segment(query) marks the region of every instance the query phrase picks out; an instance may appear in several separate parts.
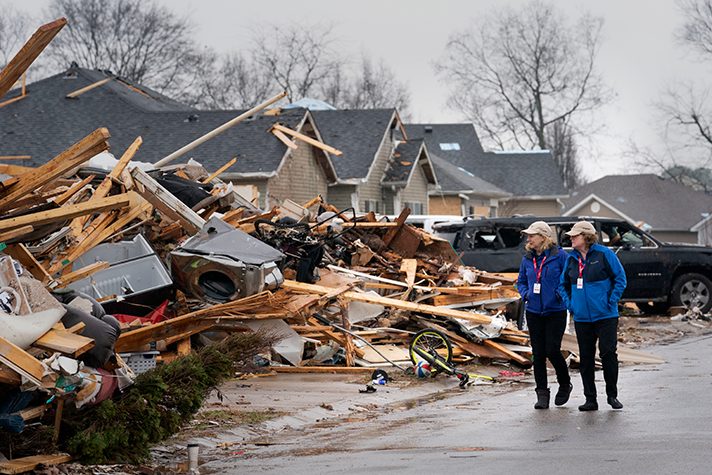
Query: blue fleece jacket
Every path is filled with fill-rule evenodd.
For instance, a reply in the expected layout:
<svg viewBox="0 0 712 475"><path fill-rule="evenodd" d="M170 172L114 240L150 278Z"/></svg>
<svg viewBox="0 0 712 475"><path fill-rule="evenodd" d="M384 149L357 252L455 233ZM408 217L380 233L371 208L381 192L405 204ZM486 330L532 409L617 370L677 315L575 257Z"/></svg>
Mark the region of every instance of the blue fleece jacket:
<svg viewBox="0 0 712 475"><path fill-rule="evenodd" d="M544 251L543 255L535 256L530 252L523 257L520 268L517 284L518 290L525 303L527 311L545 315L566 310L564 302L559 293L559 285L560 277L568 255L562 248L552 248ZM539 295L533 292L534 284L537 280L537 274L533 260L536 256L537 265L541 270L541 287Z"/></svg>
<svg viewBox="0 0 712 475"><path fill-rule="evenodd" d="M627 282L624 269L614 252L608 248L599 244L593 244L589 250L583 263L585 267L582 272L583 282L583 288L577 289L577 281L579 277L579 261L581 254L575 250L570 253L561 276L559 293L563 298L567 308L572 314L575 322L589 322L618 317L618 302L626 287Z"/></svg>

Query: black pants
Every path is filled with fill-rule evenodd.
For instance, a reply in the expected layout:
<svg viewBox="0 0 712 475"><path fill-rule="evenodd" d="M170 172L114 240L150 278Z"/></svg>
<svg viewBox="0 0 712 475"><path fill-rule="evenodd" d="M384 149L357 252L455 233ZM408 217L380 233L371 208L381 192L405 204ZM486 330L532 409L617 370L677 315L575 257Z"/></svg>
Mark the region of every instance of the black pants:
<svg viewBox="0 0 712 475"><path fill-rule="evenodd" d="M546 359L548 358L554 367L559 385L567 386L571 382L566 362L561 352L561 344L566 325L566 311L558 312L552 314L544 315L527 311L526 315L532 349L534 374L537 389L546 389L548 385Z"/></svg>
<svg viewBox="0 0 712 475"><path fill-rule="evenodd" d="M575 328L578 341L580 355L580 371L586 400L595 400L597 396L595 381L595 356L596 343L598 339L599 353L602 364L607 397L617 397L618 364L617 351L617 336L618 318L610 318L593 322L575 322Z"/></svg>

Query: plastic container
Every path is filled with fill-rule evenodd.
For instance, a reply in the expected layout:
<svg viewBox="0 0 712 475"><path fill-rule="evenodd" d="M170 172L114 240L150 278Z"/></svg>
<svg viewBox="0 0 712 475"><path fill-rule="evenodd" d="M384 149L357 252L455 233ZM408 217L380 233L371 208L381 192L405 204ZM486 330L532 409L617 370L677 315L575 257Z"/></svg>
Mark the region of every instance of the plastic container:
<svg viewBox="0 0 712 475"><path fill-rule="evenodd" d="M147 352L123 353L119 353L119 355L134 373L138 375L155 368L157 362L156 357L161 353L158 351L149 351Z"/></svg>

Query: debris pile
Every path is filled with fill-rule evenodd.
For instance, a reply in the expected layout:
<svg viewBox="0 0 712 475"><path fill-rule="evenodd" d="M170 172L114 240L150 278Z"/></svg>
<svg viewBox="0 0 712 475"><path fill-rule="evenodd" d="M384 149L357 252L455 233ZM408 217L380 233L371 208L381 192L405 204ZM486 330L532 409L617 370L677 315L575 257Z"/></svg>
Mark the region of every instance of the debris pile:
<svg viewBox="0 0 712 475"><path fill-rule="evenodd" d="M505 360L528 368L528 337L512 323L522 309L511 277L494 275L461 266L449 243L405 223L408 208L394 222L335 208L318 196L302 205L288 200L273 209L263 211L239 195L231 185L193 161L181 165L143 166L131 160L140 155L141 136L116 160L106 159L111 133L99 128L38 168L0 167L0 424L4 430L19 434L35 419L48 423L54 443L75 453L107 456L100 439L77 427L70 442L61 438L64 403L71 403L70 414L131 393L137 375L195 355L192 348L223 344L228 335L255 333L279 336L261 361L278 371L334 371L408 364L415 359L407 344L420 329L433 328L450 340L454 362L476 362L478 358ZM66 22L62 19L42 27L0 74L0 97L9 89ZM200 393L179 410L150 420L158 427L176 429L177 425L200 406L205 390L226 377L225 372L202 381ZM23 468L68 460L68 455L25 458ZM18 470L16 461L0 464L0 470ZM249 112L254 114L274 99Z"/></svg>

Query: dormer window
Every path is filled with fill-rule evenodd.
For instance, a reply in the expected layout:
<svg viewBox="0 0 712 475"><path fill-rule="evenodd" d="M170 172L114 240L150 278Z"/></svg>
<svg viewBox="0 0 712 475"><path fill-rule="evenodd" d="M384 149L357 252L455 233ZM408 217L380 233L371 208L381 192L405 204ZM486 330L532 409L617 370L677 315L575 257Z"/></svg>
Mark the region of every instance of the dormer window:
<svg viewBox="0 0 712 475"><path fill-rule="evenodd" d="M442 151L457 151L461 150L460 145L459 143L440 143L439 146Z"/></svg>

